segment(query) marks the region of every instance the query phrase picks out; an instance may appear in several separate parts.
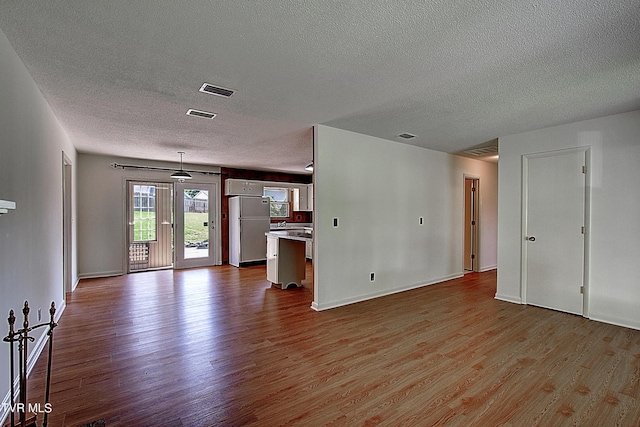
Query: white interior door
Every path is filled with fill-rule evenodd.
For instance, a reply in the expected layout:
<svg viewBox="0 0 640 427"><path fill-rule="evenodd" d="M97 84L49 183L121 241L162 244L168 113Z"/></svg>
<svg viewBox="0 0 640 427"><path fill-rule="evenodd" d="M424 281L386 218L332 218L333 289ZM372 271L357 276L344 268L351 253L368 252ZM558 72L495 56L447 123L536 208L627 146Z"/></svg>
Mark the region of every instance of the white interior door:
<svg viewBox="0 0 640 427"><path fill-rule="evenodd" d="M525 213L523 250L524 258L524 285L526 289L526 303L576 314L583 314L584 240L585 212L585 149L581 149L525 156L523 164L524 170Z"/></svg>
<svg viewBox="0 0 640 427"><path fill-rule="evenodd" d="M216 184L185 183L175 183L175 213L174 232L175 240L174 253L175 257L174 268L186 268L215 265L217 257L216 250L217 245L216 228L217 217L216 212L217 188Z"/></svg>

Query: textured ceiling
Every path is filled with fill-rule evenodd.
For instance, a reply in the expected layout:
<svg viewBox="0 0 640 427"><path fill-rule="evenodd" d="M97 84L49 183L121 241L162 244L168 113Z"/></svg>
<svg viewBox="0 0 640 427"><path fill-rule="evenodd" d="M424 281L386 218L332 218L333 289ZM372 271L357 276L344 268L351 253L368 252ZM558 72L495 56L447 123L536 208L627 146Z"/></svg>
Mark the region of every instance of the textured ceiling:
<svg viewBox="0 0 640 427"><path fill-rule="evenodd" d="M185 151L185 162L298 172L312 159L312 125L322 124L446 152L459 152L508 134L632 110L640 109L640 2L636 0L583 1L451 0L392 2L385 0L214 1L136 0L78 0L48 1L2 0L0 25L79 151L160 160L178 160L177 151ZM238 90L230 99L197 92L204 82ZM185 115L189 107L217 113L212 121ZM396 137L405 131L418 136L408 141Z"/></svg>

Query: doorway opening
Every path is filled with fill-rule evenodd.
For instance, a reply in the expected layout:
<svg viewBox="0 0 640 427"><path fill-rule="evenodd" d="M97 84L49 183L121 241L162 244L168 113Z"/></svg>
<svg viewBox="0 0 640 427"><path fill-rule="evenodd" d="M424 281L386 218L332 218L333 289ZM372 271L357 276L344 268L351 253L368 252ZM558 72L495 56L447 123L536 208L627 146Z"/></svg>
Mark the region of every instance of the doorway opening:
<svg viewBox="0 0 640 427"><path fill-rule="evenodd" d="M73 287L72 280L72 228L72 164L70 160L63 151L62 156L62 190L63 210L62 214L63 220L63 237L62 241L63 263L63 283L62 300L66 302L66 294L71 292Z"/></svg>
<svg viewBox="0 0 640 427"><path fill-rule="evenodd" d="M463 257L464 263L464 272L466 273L479 271L478 255L479 227L479 208L479 179L475 177L464 176L464 253Z"/></svg>

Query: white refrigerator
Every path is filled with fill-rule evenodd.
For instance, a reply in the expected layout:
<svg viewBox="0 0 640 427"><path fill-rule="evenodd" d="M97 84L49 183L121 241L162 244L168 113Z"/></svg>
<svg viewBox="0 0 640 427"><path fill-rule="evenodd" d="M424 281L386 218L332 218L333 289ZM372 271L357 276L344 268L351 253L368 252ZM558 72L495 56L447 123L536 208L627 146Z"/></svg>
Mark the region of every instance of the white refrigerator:
<svg viewBox="0 0 640 427"><path fill-rule="evenodd" d="M266 238L265 233L269 232L270 228L270 205L269 198L265 197L245 196L237 196L229 198L229 263L234 266L239 267L243 263L262 261L266 260Z"/></svg>

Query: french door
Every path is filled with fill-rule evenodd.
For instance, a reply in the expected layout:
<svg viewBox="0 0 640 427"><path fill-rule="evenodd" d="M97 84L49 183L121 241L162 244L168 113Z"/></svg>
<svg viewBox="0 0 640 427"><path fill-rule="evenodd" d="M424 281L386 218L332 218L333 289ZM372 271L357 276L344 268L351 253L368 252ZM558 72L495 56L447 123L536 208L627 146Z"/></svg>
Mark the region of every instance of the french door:
<svg viewBox="0 0 640 427"><path fill-rule="evenodd" d="M174 230L175 239L174 254L174 269L186 268L215 265L218 257L216 252L217 232L217 211L217 184L174 183L174 197L175 201Z"/></svg>
<svg viewBox="0 0 640 427"><path fill-rule="evenodd" d="M170 268L173 263L173 232L172 228L173 202L172 183L141 181L128 181L128 201L127 205L128 227L127 239L128 253L128 261L127 272L133 272L165 268Z"/></svg>

